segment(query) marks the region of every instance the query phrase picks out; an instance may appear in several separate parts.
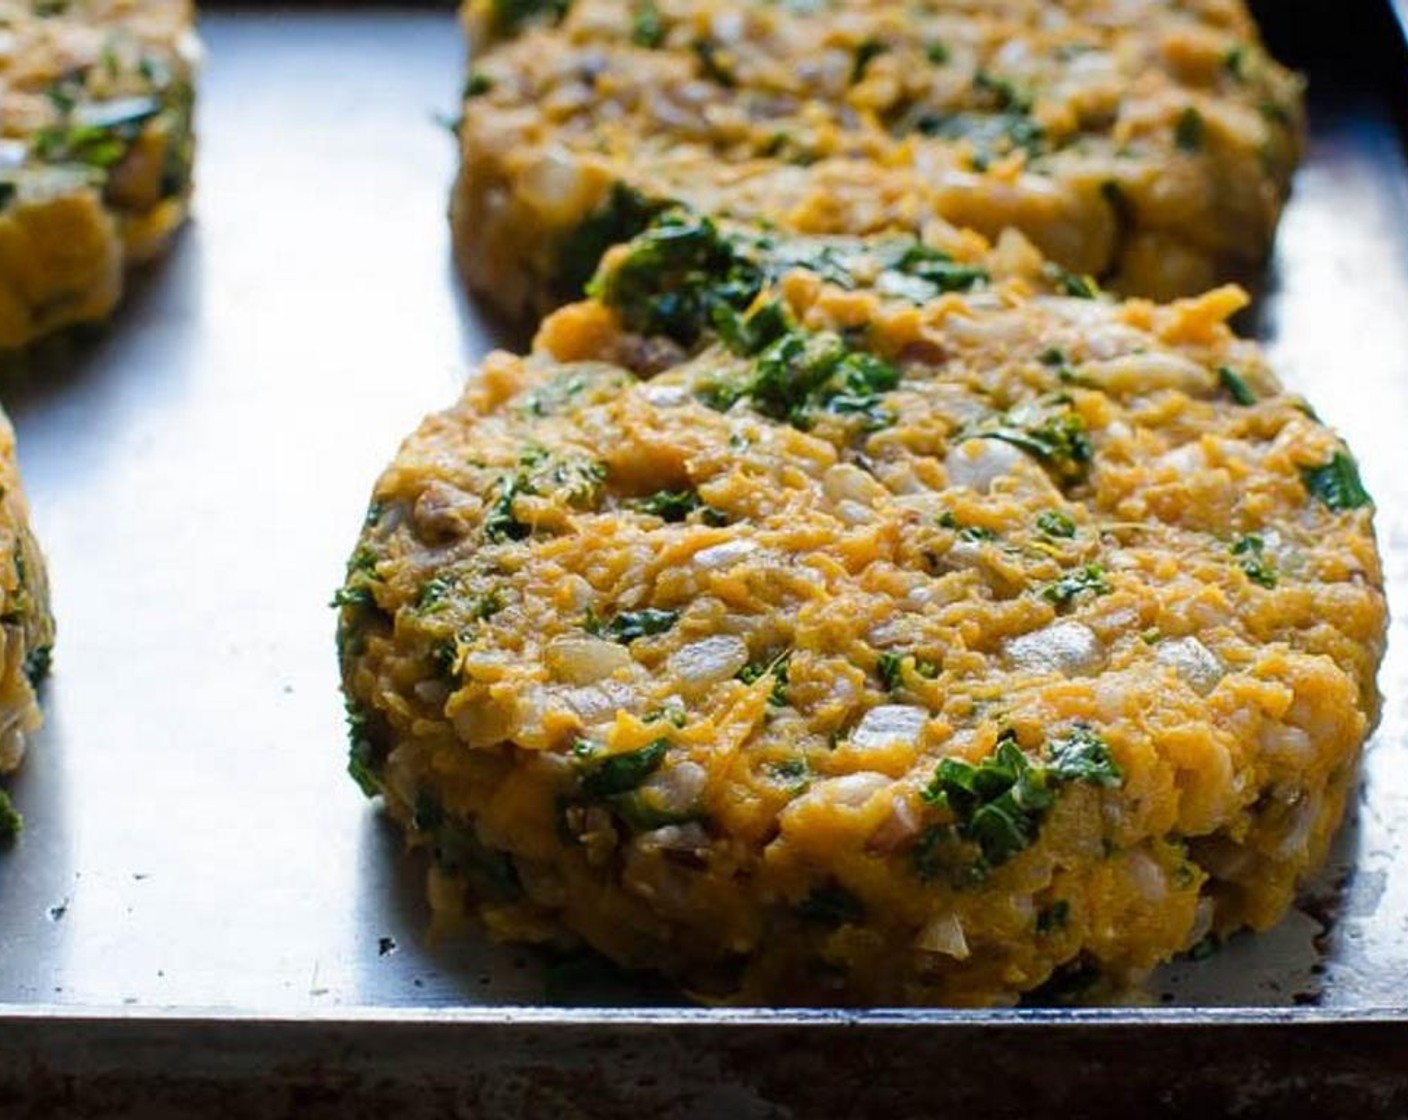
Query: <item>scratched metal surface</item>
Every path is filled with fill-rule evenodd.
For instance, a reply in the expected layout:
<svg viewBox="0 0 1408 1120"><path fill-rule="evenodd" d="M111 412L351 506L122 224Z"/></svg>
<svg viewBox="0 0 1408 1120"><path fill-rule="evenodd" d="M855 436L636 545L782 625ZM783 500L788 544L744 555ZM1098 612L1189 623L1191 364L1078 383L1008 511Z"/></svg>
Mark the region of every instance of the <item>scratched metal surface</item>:
<svg viewBox="0 0 1408 1120"><path fill-rule="evenodd" d="M342 772L344 742L328 601L375 475L423 413L449 403L466 366L495 336L459 295L448 262L444 206L454 151L433 115L452 109L462 63L452 16L445 10L287 10L269 5L209 12L197 218L166 262L151 270L110 331L0 386L20 433L22 465L51 565L60 630L55 673L44 692L49 721L11 790L29 825L17 849L0 855L0 1056L50 1018L100 1019L119 1032L159 1009L313 1021L478 1007L534 1008L502 1017L543 1028L554 1002L636 1006L670 997L616 982L548 982L538 958L474 940L427 945L419 869ZM1408 169L1390 118L1375 100L1324 98L1316 104L1314 144L1287 217L1258 323L1284 377L1348 435L1376 497L1394 604L1408 592ZM1302 1016L1408 1008L1408 863L1393 852L1408 836L1408 636L1399 617L1383 673L1384 720L1368 751L1357 813L1308 903L1268 936L1239 939L1210 960L1167 969L1150 1001L1190 1008L1290 1008ZM953 1015L931 1023L1015 1021ZM718 1023L747 1023L750 1013L719 1013Z"/></svg>

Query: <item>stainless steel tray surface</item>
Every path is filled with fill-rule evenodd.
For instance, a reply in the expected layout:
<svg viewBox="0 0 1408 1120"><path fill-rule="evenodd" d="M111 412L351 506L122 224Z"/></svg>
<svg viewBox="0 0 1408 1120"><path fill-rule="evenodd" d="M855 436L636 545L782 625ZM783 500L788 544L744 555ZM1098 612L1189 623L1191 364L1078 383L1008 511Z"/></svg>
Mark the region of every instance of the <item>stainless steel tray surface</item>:
<svg viewBox="0 0 1408 1120"><path fill-rule="evenodd" d="M385 1039L393 1052L463 1055L491 1038L543 1057L555 1024L568 1051L593 1023L599 1045L635 1046L652 1023L668 1048L715 1028L755 1027L759 1046L800 1045L829 1023L886 1055L901 1028L928 1024L961 1053L989 1028L1010 1034L1064 1025L1087 1040L1110 1028L1222 1026L1231 1044L1255 1027L1315 1026L1327 1047L1362 1048L1361 1027L1379 1025L1408 1069L1408 862L1394 852L1408 834L1408 635L1397 617L1383 674L1384 719L1368 751L1357 813L1308 901L1269 936L1238 938L1210 960L1167 968L1144 1009L887 1016L690 1011L645 1016L628 1008L670 1003L670 993L472 939L428 944L421 868L344 773L345 742L328 604L376 475L423 414L452 402L467 365L501 336L462 297L449 263L445 205L455 151L435 116L453 112L463 63L450 10L257 6L208 11L196 220L99 339L52 349L0 389L19 431L22 465L54 585L60 640L44 699L48 720L11 792L29 823L17 848L0 855L0 1116L7 1067L69 1039L70 1052L135 1039L129 1070L160 1069L162 1048L182 1037L235 1047L245 1062L334 1038L351 1069ZM1250 327L1268 341L1279 372L1351 440L1377 504L1393 604L1408 602L1408 171L1391 117L1381 100L1327 97L1317 102L1312 150L1286 218L1268 288ZM450 1039L416 1050L437 1022ZM616 1011L562 1010L561 1004L612 1006Z"/></svg>

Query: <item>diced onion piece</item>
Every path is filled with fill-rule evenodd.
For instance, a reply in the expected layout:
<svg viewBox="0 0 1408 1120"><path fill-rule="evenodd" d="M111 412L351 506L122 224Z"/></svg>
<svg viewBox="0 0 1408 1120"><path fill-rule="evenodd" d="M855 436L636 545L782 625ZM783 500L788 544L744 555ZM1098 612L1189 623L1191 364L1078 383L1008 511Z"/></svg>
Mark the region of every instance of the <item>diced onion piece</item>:
<svg viewBox="0 0 1408 1120"><path fill-rule="evenodd" d="M669 660L669 670L683 689L697 691L734 676L748 663L749 655L747 644L738 636L722 635L708 638L686 645L674 653Z"/></svg>
<svg viewBox="0 0 1408 1120"><path fill-rule="evenodd" d="M698 567L708 570L720 569L731 566L758 550L757 542L749 539L734 539L701 550L693 555L693 561Z"/></svg>
<svg viewBox="0 0 1408 1120"><path fill-rule="evenodd" d="M962 924L956 915L949 913L934 918L923 927L915 939L914 946L921 951L949 956L959 960L965 960L971 955Z"/></svg>
<svg viewBox="0 0 1408 1120"><path fill-rule="evenodd" d="M1015 472L1025 459L1024 453L1010 444L997 439L969 439L951 449L945 459L945 466L951 486L966 487L980 493L987 493L995 481Z"/></svg>
<svg viewBox="0 0 1408 1120"><path fill-rule="evenodd" d="M795 804L804 801L850 808L861 808L878 792L893 784L892 779L883 774L871 771L861 771L854 773L824 780L814 784L809 792Z"/></svg>
<svg viewBox="0 0 1408 1120"><path fill-rule="evenodd" d="M1216 687L1225 674L1225 669L1219 658L1198 639L1192 636L1162 642L1156 647L1155 658L1159 663L1174 670L1187 685L1200 695L1206 696Z"/></svg>
<svg viewBox="0 0 1408 1120"><path fill-rule="evenodd" d="M1033 673L1058 673L1068 676L1086 675L1097 671L1105 662L1105 649L1096 634L1082 623L1068 620L1055 623L1041 630L1008 640L1004 648L1007 659L1014 668Z"/></svg>
<svg viewBox="0 0 1408 1120"><path fill-rule="evenodd" d="M863 749L879 748L901 742L912 745L917 742L929 717L928 711L919 707L907 705L881 705L869 710L849 737L851 745Z"/></svg>
<svg viewBox="0 0 1408 1120"><path fill-rule="evenodd" d="M585 636L557 638L545 649L545 661L548 669L558 679L566 683L577 685L592 684L632 664L631 655L624 646L598 638Z"/></svg>

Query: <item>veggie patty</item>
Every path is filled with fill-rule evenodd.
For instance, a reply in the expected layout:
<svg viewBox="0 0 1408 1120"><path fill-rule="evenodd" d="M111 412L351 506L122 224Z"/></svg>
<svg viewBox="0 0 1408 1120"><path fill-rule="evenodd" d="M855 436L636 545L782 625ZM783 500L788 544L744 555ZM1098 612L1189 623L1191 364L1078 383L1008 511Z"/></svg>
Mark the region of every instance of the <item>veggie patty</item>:
<svg viewBox="0 0 1408 1120"><path fill-rule="evenodd" d="M337 605L354 775L432 855L431 902L443 920L474 912L499 937L585 942L628 967L660 970L701 998L773 1003L998 1004L1091 977L1120 988L1209 934L1274 924L1326 852L1379 704L1374 677L1385 643L1386 612L1370 502L1348 450L1224 323L1247 299L1234 287L1167 304L1112 300L1050 265L1016 233L995 246L935 223L929 240L797 238L672 210L608 255L588 298L547 319L528 358L491 354L454 407L423 422L379 481Z"/></svg>

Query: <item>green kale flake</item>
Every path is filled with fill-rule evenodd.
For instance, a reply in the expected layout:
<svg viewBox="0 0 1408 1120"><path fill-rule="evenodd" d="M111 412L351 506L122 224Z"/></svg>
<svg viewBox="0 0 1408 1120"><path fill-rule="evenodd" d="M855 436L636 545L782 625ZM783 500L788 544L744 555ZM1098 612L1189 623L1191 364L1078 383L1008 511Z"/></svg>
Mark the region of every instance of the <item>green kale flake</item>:
<svg viewBox="0 0 1408 1120"><path fill-rule="evenodd" d="M954 758L941 759L932 781L922 794L924 801L953 814L953 826L936 826L937 832L922 834L916 848L916 868L925 879L933 876L947 860L943 853L951 838L943 829L951 827L953 836L979 848L979 864L969 872L979 878L1035 843L1044 814L1054 805L1061 786L1076 781L1108 787L1117 785L1124 779L1103 740L1086 726L1078 725L1065 736L1049 742L1045 761L1025 754L1011 730L1000 735L994 753L976 765Z"/></svg>
<svg viewBox="0 0 1408 1120"><path fill-rule="evenodd" d="M1094 457L1094 449L1080 415L1068 407L1062 411L1038 417L1004 417L989 425L972 430L966 438L993 439L1008 443L1034 456L1063 482L1072 483L1082 481Z"/></svg>
<svg viewBox="0 0 1408 1120"><path fill-rule="evenodd" d="M720 56L721 52L719 44L709 39L696 39L690 46L700 64L700 68L704 75L724 88L731 89L737 86L737 78L724 60Z"/></svg>
<svg viewBox="0 0 1408 1120"><path fill-rule="evenodd" d="M1193 153L1200 151L1204 145L1206 130L1206 124L1203 116L1197 108L1188 105L1181 113L1175 126L1175 142L1178 148L1184 152Z"/></svg>
<svg viewBox="0 0 1408 1120"><path fill-rule="evenodd" d="M376 773L381 761L381 755L370 732L371 721L365 710L349 696L345 700L345 714L349 744L347 771L367 798L373 797L380 792L380 781Z"/></svg>
<svg viewBox="0 0 1408 1120"><path fill-rule="evenodd" d="M4 790L0 788L0 847L12 845L18 838L23 828L23 819Z"/></svg>
<svg viewBox="0 0 1408 1120"><path fill-rule="evenodd" d="M1257 397L1237 370L1229 366L1220 366L1217 371L1220 383L1238 405L1245 406L1250 406L1257 403Z"/></svg>
<svg viewBox="0 0 1408 1120"><path fill-rule="evenodd" d="M591 283L590 292L619 313L627 329L648 335L664 335L685 346L693 346L723 310L738 314L750 305L764 285L765 272L758 264L743 254L739 242L722 234L711 219L674 211L658 220L631 242L623 260Z"/></svg>
<svg viewBox="0 0 1408 1120"><path fill-rule="evenodd" d="M1262 537L1256 534L1250 534L1240 538L1232 544L1230 551L1232 555L1238 558L1240 567L1250 580L1267 589L1273 589L1277 586L1279 573L1275 558L1266 554L1264 541Z"/></svg>
<svg viewBox="0 0 1408 1120"><path fill-rule="evenodd" d="M1049 538L1058 539L1070 539L1076 535L1077 527L1073 519L1058 510L1047 510L1038 515L1035 523L1038 531Z"/></svg>
<svg viewBox="0 0 1408 1120"><path fill-rule="evenodd" d="M1043 276L1062 294L1069 297L1083 299L1098 299L1101 293L1098 283L1091 277L1071 272L1052 262L1047 262L1043 267Z"/></svg>
<svg viewBox="0 0 1408 1120"><path fill-rule="evenodd" d="M1076 723L1067 735L1050 740L1047 747L1049 772L1058 780L1064 782L1079 781L1108 788L1118 787L1123 782L1123 772L1111 755L1108 744L1086 724Z"/></svg>
<svg viewBox="0 0 1408 1120"><path fill-rule="evenodd" d="M1065 574L1057 580L1044 586L1040 592L1041 597L1058 608L1067 606L1081 595L1087 593L1097 597L1111 593L1112 589L1105 576L1104 570L1099 564L1088 564Z"/></svg>
<svg viewBox="0 0 1408 1120"><path fill-rule="evenodd" d="M490 91L494 84L492 79L482 71L472 70L466 80L463 92L464 99L471 99L482 95Z"/></svg>
<svg viewBox="0 0 1408 1120"><path fill-rule="evenodd" d="M834 928L847 924L859 922L864 916L864 906L854 894L837 884L832 883L815 887L797 907L798 914L806 921Z"/></svg>
<svg viewBox="0 0 1408 1120"><path fill-rule="evenodd" d="M871 62L877 57L889 51L889 46L881 40L872 38L864 41L857 46L853 65L850 77L851 84L856 84L862 81Z"/></svg>
<svg viewBox="0 0 1408 1120"><path fill-rule="evenodd" d="M540 19L558 23L565 16L570 6L570 0L492 0L491 7L493 28L500 34L514 34L529 22Z"/></svg>
<svg viewBox="0 0 1408 1120"><path fill-rule="evenodd" d="M557 247L553 282L554 292L563 301L579 298L596 272L603 255L613 246L630 240L648 227L652 219L669 207L668 203L649 199L637 190L618 182L613 185L605 202L561 241Z"/></svg>
<svg viewBox="0 0 1408 1120"><path fill-rule="evenodd" d="M701 508L702 503L697 493L690 491L675 491L663 490L632 503L632 508L642 513L658 517L670 524L686 521L690 514Z"/></svg>
<svg viewBox="0 0 1408 1120"><path fill-rule="evenodd" d="M1372 504L1372 499L1363 486L1356 463L1350 455L1338 450L1327 463L1319 466L1301 468L1302 480L1308 492L1331 510L1344 511L1356 509Z"/></svg>
<svg viewBox="0 0 1408 1120"><path fill-rule="evenodd" d="M943 65L949 62L952 54L946 44L941 41L936 40L929 43L924 51L928 61L935 65Z"/></svg>
<svg viewBox="0 0 1408 1120"><path fill-rule="evenodd" d="M770 674L773 678L773 686L769 696L769 703L776 707L785 707L788 703L789 668L791 652L789 651L769 660L750 661L737 675L737 679L748 685L754 684L765 676Z"/></svg>
<svg viewBox="0 0 1408 1120"><path fill-rule="evenodd" d="M25 656L22 667L24 673L31 687L36 687L50 673L52 664L52 645L42 645L29 650Z"/></svg>
<svg viewBox="0 0 1408 1120"><path fill-rule="evenodd" d="M908 248L895 266L897 271L921 281L931 287L932 291L923 295L920 302L939 294L951 292L966 292L989 281L990 273L980 266L956 263L948 254L919 242Z"/></svg>
<svg viewBox="0 0 1408 1120"><path fill-rule="evenodd" d="M654 0L638 0L632 14L631 42L637 46L649 49L659 48L665 40L666 31L661 14Z"/></svg>
<svg viewBox="0 0 1408 1120"><path fill-rule="evenodd" d="M608 622L603 622L589 611L583 623L583 628L593 635L622 644L628 644L638 638L657 635L666 632L674 626L680 617L680 611L649 609L636 611L622 612Z"/></svg>
<svg viewBox="0 0 1408 1120"><path fill-rule="evenodd" d="M503 543L509 541L522 541L531 535L531 526L516 519L513 512L514 499L520 494L533 494L534 490L526 477L520 474L510 474L502 477L498 482L498 495L488 509L483 528L486 539L492 543Z"/></svg>
<svg viewBox="0 0 1408 1120"><path fill-rule="evenodd" d="M879 678L884 685L887 691L892 692L898 689L902 683L903 655L883 651L878 657L876 671Z"/></svg>
<svg viewBox="0 0 1408 1120"><path fill-rule="evenodd" d="M671 745L670 740L661 738L638 750L608 756L590 763L581 773L580 788L582 795L596 801L635 791L661 766Z"/></svg>

